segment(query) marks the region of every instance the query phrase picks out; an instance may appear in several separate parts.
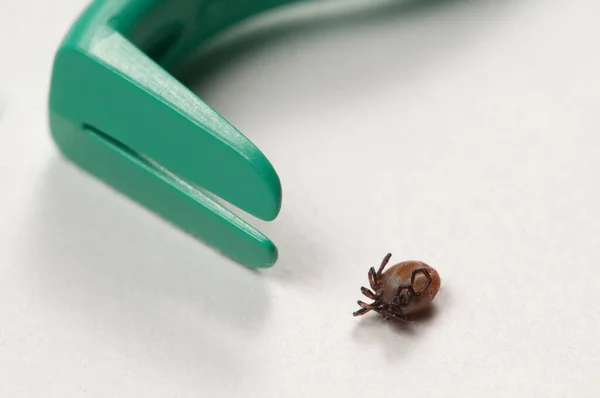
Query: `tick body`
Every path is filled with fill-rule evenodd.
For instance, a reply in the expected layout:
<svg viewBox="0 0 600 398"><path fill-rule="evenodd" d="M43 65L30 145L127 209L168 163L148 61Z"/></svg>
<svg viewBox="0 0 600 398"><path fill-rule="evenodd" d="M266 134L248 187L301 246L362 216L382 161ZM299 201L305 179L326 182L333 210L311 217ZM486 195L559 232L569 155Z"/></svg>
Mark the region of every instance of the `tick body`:
<svg viewBox="0 0 600 398"><path fill-rule="evenodd" d="M439 273L434 268L420 261L409 261L398 263L383 272L391 257L389 253L383 260L377 272L373 266L368 274L371 290L361 286L361 292L367 297L374 301L370 304L358 301L361 308L354 312L354 316L362 315L370 311L374 311L380 314L386 320L397 320L407 322L407 316L415 314L422 311L428 307L439 291L441 284Z"/></svg>

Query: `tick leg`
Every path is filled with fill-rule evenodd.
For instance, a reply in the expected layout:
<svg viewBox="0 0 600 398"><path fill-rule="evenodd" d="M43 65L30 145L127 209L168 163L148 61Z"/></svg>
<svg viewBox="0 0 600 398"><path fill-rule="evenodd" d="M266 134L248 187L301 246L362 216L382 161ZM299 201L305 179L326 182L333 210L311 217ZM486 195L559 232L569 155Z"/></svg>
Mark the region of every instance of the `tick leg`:
<svg viewBox="0 0 600 398"><path fill-rule="evenodd" d="M387 304L384 303L379 300L374 301L372 304L368 304L363 302L359 300L357 303L360 307L370 310L372 310L379 313L387 308Z"/></svg>
<svg viewBox="0 0 600 398"><path fill-rule="evenodd" d="M418 274L423 274L426 278L427 281L425 286L417 293L415 292L417 296L421 294L424 291L431 285L432 281L432 279L427 269L425 268L418 268L414 270L413 269L411 276L411 286L414 286L414 282Z"/></svg>
<svg viewBox="0 0 600 398"><path fill-rule="evenodd" d="M386 312L386 313L384 316L384 320L389 321L395 320L404 321L405 323L406 319L405 316L401 315L391 312Z"/></svg>
<svg viewBox="0 0 600 398"><path fill-rule="evenodd" d="M363 302L359 300L358 302L357 300L357 304L364 309L374 310L375 308L376 307L372 304L368 304Z"/></svg>
<svg viewBox="0 0 600 398"><path fill-rule="evenodd" d="M392 304L381 310L380 313L385 321L401 321L407 323L413 323L409 321L408 321L405 315L402 313L401 308L396 306Z"/></svg>
<svg viewBox="0 0 600 398"><path fill-rule="evenodd" d="M370 285L373 290L378 290L379 286L378 287L379 283L378 277L373 267L371 267L368 274L369 280Z"/></svg>
<svg viewBox="0 0 600 398"><path fill-rule="evenodd" d="M390 304L380 301L376 301L378 302L374 302L372 306L374 307L373 310L378 313L384 317L384 320L387 316L387 314L391 312L390 307L391 309Z"/></svg>
<svg viewBox="0 0 600 398"><path fill-rule="evenodd" d="M410 301L416 294L412 285L408 284L404 284L399 286L395 296L392 301L393 305L400 307L406 307Z"/></svg>
<svg viewBox="0 0 600 398"><path fill-rule="evenodd" d="M413 321L409 321L406 317L405 315L398 314L394 313L390 313L389 317L385 320L391 321L392 320L396 321L400 321L404 323L414 323Z"/></svg>
<svg viewBox="0 0 600 398"><path fill-rule="evenodd" d="M374 267L371 267L368 274L369 278L370 285L373 290L376 291L381 287L381 284L379 278L381 277L383 270L388 263L391 257L391 253L388 253L384 258L380 266L378 271L375 271Z"/></svg>
<svg viewBox="0 0 600 398"><path fill-rule="evenodd" d="M376 301L372 304L368 304L363 302L359 300L357 303L362 308L354 312L354 316L357 316L362 315L372 310L378 313L380 309L379 306L380 303Z"/></svg>
<svg viewBox="0 0 600 398"><path fill-rule="evenodd" d="M391 253L388 253L384 258L377 273L377 275L381 275L383 271L383 270L388 263L391 257Z"/></svg>
<svg viewBox="0 0 600 398"><path fill-rule="evenodd" d="M377 300L379 298L377 294L372 292L372 291L364 287L361 287L361 292L367 297L373 300Z"/></svg>
<svg viewBox="0 0 600 398"><path fill-rule="evenodd" d="M371 310L368 308L361 308L353 313L353 316L359 316L363 315Z"/></svg>

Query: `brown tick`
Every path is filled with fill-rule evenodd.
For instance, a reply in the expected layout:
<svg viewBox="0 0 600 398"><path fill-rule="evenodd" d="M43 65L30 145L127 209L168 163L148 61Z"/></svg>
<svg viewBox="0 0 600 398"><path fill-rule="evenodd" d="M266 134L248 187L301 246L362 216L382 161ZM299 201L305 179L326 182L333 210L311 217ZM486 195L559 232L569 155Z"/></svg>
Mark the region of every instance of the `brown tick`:
<svg viewBox="0 0 600 398"><path fill-rule="evenodd" d="M371 267L368 274L371 290L361 286L361 292L367 297L375 301L370 304L358 301L361 308L352 314L356 316L362 315L370 311L374 311L380 314L386 320L396 320L408 322L407 316L420 312L429 306L440 289L441 283L439 273L427 264L417 261L407 261L395 265L383 272L392 255L388 253L383 260L377 272Z"/></svg>

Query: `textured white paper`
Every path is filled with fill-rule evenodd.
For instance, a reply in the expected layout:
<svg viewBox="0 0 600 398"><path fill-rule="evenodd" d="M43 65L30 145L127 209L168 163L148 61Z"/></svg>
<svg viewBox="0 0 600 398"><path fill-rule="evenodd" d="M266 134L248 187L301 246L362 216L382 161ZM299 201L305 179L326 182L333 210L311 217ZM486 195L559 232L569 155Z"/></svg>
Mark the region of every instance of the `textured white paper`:
<svg viewBox="0 0 600 398"><path fill-rule="evenodd" d="M0 89L8 106L0 119L0 182L0 398L121 397L250 397L273 398L326 397L600 397L600 188L600 2L593 0L520 0L442 1L424 6L318 6L291 8L256 23L211 51L197 65L196 92L264 150L282 179L284 202L281 216L273 224L250 220L278 244L281 260L273 269L254 273L232 263L62 160L50 139L47 123L47 99L53 53L86 0L38 1L3 0L0 10ZM439 269L443 285L431 316L409 327L385 325L374 315L352 318L369 267L377 265L388 251L394 262L416 258Z"/></svg>

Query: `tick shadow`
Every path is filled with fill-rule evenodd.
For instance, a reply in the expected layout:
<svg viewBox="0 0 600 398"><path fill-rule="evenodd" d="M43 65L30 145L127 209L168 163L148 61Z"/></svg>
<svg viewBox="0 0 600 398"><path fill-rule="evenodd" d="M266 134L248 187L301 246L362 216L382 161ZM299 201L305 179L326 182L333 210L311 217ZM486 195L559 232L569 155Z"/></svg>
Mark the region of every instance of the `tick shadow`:
<svg viewBox="0 0 600 398"><path fill-rule="evenodd" d="M418 344L426 344L428 333L431 329L435 329L435 326L438 321L440 309L436 302L421 313L413 316L409 319L409 323L398 321L386 321L378 314L372 313L368 313L362 316L355 328L353 332L353 338L357 344L380 344L386 355L391 360L395 360L404 357L414 350L418 350Z"/></svg>
<svg viewBox="0 0 600 398"><path fill-rule="evenodd" d="M368 313L369 315L363 317L360 321L358 328L367 328L376 327L381 328L382 325L386 326L388 330L400 336L412 336L416 335L419 329L432 323L438 312L437 305L432 305L420 313L412 316L406 322L398 321L386 321L378 314L372 313ZM360 334L360 329L356 331Z"/></svg>
<svg viewBox="0 0 600 398"><path fill-rule="evenodd" d="M43 299L43 305L70 329L82 329L119 351L134 356L145 355L161 364L179 365L189 372L235 371L244 349L221 339L224 331L250 341L261 331L270 311L270 297L259 274L233 263L88 175L61 158L54 158L35 194L42 199L31 215L26 239L27 245L22 254L27 280ZM236 371L240 375L248 372Z"/></svg>

